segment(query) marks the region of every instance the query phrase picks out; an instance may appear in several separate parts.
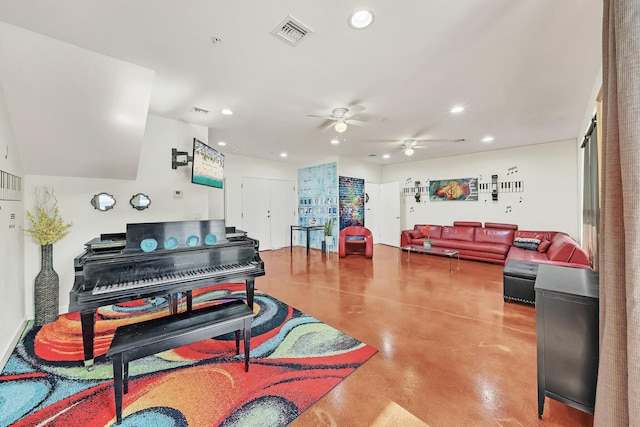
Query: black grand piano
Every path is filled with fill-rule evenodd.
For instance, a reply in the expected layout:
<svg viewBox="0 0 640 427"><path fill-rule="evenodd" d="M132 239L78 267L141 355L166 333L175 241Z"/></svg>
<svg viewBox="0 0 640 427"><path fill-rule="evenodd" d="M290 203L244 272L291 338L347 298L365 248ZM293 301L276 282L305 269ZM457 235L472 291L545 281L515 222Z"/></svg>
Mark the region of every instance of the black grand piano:
<svg viewBox="0 0 640 427"><path fill-rule="evenodd" d="M244 281L246 286L247 304L252 308L255 278L265 274L263 261L258 257L259 241L246 236L243 232L228 231L223 220L127 224L127 234L103 235L87 243L84 252L74 259L75 279L70 294L69 312L80 312L85 365L92 366L94 356L94 327L97 308L138 299L159 296L169 296L169 311L174 314L177 310L177 294L184 293L187 297L187 310L191 310L191 290L221 283Z"/></svg>

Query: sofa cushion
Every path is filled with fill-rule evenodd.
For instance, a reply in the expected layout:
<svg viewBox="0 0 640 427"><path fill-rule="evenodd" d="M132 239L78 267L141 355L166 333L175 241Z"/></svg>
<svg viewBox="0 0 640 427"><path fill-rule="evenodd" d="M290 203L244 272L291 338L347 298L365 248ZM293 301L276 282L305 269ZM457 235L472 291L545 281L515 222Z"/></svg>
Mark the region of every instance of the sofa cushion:
<svg viewBox="0 0 640 427"><path fill-rule="evenodd" d="M573 264L579 265L583 265L589 267L590 265L590 258L588 253L580 246L576 246L574 251L571 257L569 262Z"/></svg>
<svg viewBox="0 0 640 427"><path fill-rule="evenodd" d="M475 242L492 243L511 245L514 239L513 235L514 231L511 229L487 228L475 228Z"/></svg>
<svg viewBox="0 0 640 427"><path fill-rule="evenodd" d="M474 239L475 231L474 227L454 226L455 227L447 226L443 226L442 229L441 238L446 239L466 241L473 241Z"/></svg>
<svg viewBox="0 0 640 427"><path fill-rule="evenodd" d="M515 259L523 261L539 262L543 262L548 261L547 253L543 253L526 249L519 248L513 245L510 250L508 255L507 260Z"/></svg>
<svg viewBox="0 0 640 427"><path fill-rule="evenodd" d="M535 237L541 240L546 239L551 241L556 232L542 231L533 231L519 230L514 231L514 238L531 237Z"/></svg>
<svg viewBox="0 0 640 427"><path fill-rule="evenodd" d="M551 243L549 240L545 239L543 239L538 246L537 251L542 253L547 252L548 248L550 247Z"/></svg>
<svg viewBox="0 0 640 427"><path fill-rule="evenodd" d="M516 230L518 229L518 225L514 224L496 223L489 222L485 222L485 228L492 228L507 229Z"/></svg>
<svg viewBox="0 0 640 427"><path fill-rule="evenodd" d="M412 231L417 231L419 232L423 227L428 226L430 227L429 236L431 238L440 238L441 234L442 226L438 225L426 224L415 224L414 226L414 230Z"/></svg>
<svg viewBox="0 0 640 427"><path fill-rule="evenodd" d="M424 237L421 231L410 231L409 234L410 235L412 239L420 239L423 237Z"/></svg>
<svg viewBox="0 0 640 427"><path fill-rule="evenodd" d="M492 254L499 254L505 257L511 246L507 244L487 243L482 243L471 241L448 239L434 239L432 244L436 247L457 250L461 252L474 251L474 252Z"/></svg>
<svg viewBox="0 0 640 427"><path fill-rule="evenodd" d="M529 250L536 251L541 241L540 239L533 237L520 237L514 239L513 245L516 247Z"/></svg>
<svg viewBox="0 0 640 427"><path fill-rule="evenodd" d="M481 222L463 221L454 221L453 224L454 227L460 226L465 227L482 227L482 223Z"/></svg>
<svg viewBox="0 0 640 427"><path fill-rule="evenodd" d="M577 245L577 244L572 238L567 235L563 233L557 233L551 241L551 244L548 249L547 252L548 259L552 261L569 262Z"/></svg>
<svg viewBox="0 0 640 427"><path fill-rule="evenodd" d="M442 228L442 226L438 225L431 225L430 238L441 238Z"/></svg>

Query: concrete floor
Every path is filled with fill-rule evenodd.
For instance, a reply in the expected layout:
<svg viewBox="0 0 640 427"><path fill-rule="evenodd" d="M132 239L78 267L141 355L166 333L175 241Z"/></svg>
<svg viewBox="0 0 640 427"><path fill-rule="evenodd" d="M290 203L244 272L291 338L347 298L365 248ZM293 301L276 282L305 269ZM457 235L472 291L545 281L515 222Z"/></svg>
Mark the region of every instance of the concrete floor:
<svg viewBox="0 0 640 427"><path fill-rule="evenodd" d="M287 248L259 253L265 264L266 276L256 279L257 288L378 349L378 353L298 418L291 426L490 426L494 427L547 426L593 426L593 417L547 397L542 421L537 416L535 307L514 303L504 303L502 295L502 266L482 262L461 260L459 271L449 272L449 258L428 255L399 253L397 248L375 244L373 260L354 254L341 259L334 253L323 254L313 249L307 258L303 247Z"/></svg>

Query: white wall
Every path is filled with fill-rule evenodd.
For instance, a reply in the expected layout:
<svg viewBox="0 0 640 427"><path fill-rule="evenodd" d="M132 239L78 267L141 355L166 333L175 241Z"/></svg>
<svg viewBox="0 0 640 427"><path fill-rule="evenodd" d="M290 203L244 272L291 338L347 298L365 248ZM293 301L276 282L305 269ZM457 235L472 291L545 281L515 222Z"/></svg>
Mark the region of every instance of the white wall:
<svg viewBox="0 0 640 427"><path fill-rule="evenodd" d="M340 176L358 178L363 179L367 182L372 183L381 183L383 174L382 175L383 168L381 165L373 164L347 158L340 157L338 160L338 175Z"/></svg>
<svg viewBox="0 0 640 427"><path fill-rule="evenodd" d="M0 369L4 364L5 360L8 356L11 349L14 338L18 336L21 327L27 316L25 311L24 274L23 270L24 262L23 248L24 244L24 233L20 227L23 222L23 213L24 209L22 201L10 201L0 200L0 264L0 293L3 307L0 311ZM0 85L0 170L18 176L22 176L22 166L11 123L2 87ZM11 214L15 215L15 219L11 219Z"/></svg>
<svg viewBox="0 0 640 427"><path fill-rule="evenodd" d="M88 179L84 178L29 175L25 177L24 208L32 212L34 204L34 187L47 186L54 189L62 217L74 224L70 234L54 245L54 268L60 276L60 313L68 312L69 292L73 285L74 277L73 259L82 253L85 243L103 233L125 232L127 223L191 220L209 218L209 198L214 198L217 192L222 197L222 190L190 184L190 167L180 167L175 170L171 169L171 147L191 153L193 137L207 142L207 127L191 125L181 122L150 116L147 123L138 172L137 180ZM40 268L39 261L40 246L28 235L24 235L24 256L25 260L23 285L24 301L23 306L28 318L33 318L33 281ZM103 191L111 194L117 199L114 209L104 212L94 209L89 200L96 194ZM151 203L148 209L141 211L134 210L129 203L130 198L139 191L150 197ZM183 198L173 198L173 190L182 190Z"/></svg>
<svg viewBox="0 0 640 427"><path fill-rule="evenodd" d="M498 181L524 181L524 193L500 193L498 202L492 202L490 194L480 194L478 202L462 202L454 201L430 202L426 193L418 204L412 196L402 196L402 229L412 228L415 223L427 223L449 225L454 221L471 221L513 223L525 230L547 230L564 231L579 241L579 204L578 143L575 139L524 147L471 154L467 155L387 166L382 169L384 182L399 181L401 187L413 187L415 179L425 185L431 180L473 177L480 177L479 182L491 182L491 174L498 174ZM509 168L517 167L518 173L508 174ZM507 206L511 206L511 211L507 212Z"/></svg>
<svg viewBox="0 0 640 427"><path fill-rule="evenodd" d="M282 162L247 157L229 154L225 156L225 164L226 210L226 225L241 228L242 222L242 190L241 186L243 177L293 181L297 185L297 175L298 165Z"/></svg>

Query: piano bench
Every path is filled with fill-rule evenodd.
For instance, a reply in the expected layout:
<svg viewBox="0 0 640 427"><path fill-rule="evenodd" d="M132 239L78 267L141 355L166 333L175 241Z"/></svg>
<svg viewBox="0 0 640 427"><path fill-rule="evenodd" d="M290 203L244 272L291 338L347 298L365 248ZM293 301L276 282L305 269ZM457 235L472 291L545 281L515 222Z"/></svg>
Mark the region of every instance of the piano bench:
<svg viewBox="0 0 640 427"><path fill-rule="evenodd" d="M245 372L248 372L251 334L251 324L253 317L253 311L242 300L237 300L160 318L118 327L115 333L107 355L112 358L114 377L114 385L117 425L122 421L122 398L128 391L128 362L185 345L231 332L235 332L236 342L236 355L239 355L239 336L242 329L244 338L244 356Z"/></svg>

